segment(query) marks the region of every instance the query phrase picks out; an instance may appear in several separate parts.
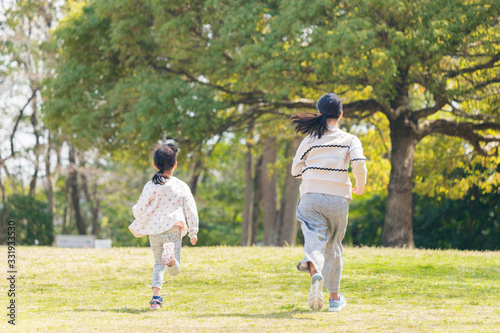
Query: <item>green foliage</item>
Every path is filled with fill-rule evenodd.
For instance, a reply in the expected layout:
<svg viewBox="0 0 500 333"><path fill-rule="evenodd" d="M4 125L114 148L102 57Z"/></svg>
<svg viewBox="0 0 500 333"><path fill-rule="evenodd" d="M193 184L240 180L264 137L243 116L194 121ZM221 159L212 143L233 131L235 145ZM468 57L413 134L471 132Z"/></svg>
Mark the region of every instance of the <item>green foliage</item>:
<svg viewBox="0 0 500 333"><path fill-rule="evenodd" d="M107 183L100 186L99 191L105 199L101 200L100 209L100 225L99 238L111 238L113 242L113 246L149 246L149 242L148 237L135 238L127 227L134 221L132 208L137 202L144 186L151 178L154 174L155 170L152 165L152 160L147 160L135 161L136 164L142 163L143 169L134 168L126 161L109 164L106 169L113 178Z"/></svg>
<svg viewBox="0 0 500 333"><path fill-rule="evenodd" d="M202 175L202 179L197 188L196 196L200 220L199 244L204 245L217 245L221 244L232 245L239 245L241 240L241 231L242 215L244 203L244 175L243 160L244 152L241 145L235 139L219 143L208 160L206 166L206 170Z"/></svg>
<svg viewBox="0 0 500 333"><path fill-rule="evenodd" d="M472 188L463 198L456 200L445 197L436 200L436 198L420 196L417 200L417 204L415 209L414 230L415 243L418 247L443 249L447 248L485 250L500 250L500 222L498 218L500 214L500 193L497 186L492 193L479 194L478 188Z"/></svg>
<svg viewBox="0 0 500 333"><path fill-rule="evenodd" d="M344 242L347 244L361 246L365 245L370 246L381 246L381 237L385 214L386 200L386 196L374 195L367 195L363 198L356 198L351 203L349 209L349 221Z"/></svg>
<svg viewBox="0 0 500 333"><path fill-rule="evenodd" d="M463 143L460 139L445 137L426 137L417 148L415 156L415 167L414 192L420 195L434 197L439 201L444 198L448 198L453 200L460 199L467 195L470 189L474 187L482 193L493 193L495 188L500 185L500 175L498 172L498 166L500 162L500 156L495 156L483 157L471 152L469 147Z"/></svg>
<svg viewBox="0 0 500 333"><path fill-rule="evenodd" d="M500 246L500 224L498 218L500 211L500 195L497 187L491 192L481 193L478 187L474 187L459 199L453 199L445 194L434 196L415 195L414 220L413 225L415 243L416 247L446 249L479 250L498 250ZM345 238L345 243L355 245L379 246L385 213L385 204L386 198L378 195L372 195L362 199L353 201L350 206L348 229Z"/></svg>
<svg viewBox="0 0 500 333"><path fill-rule="evenodd" d="M146 157L151 144L165 137L179 141L205 140L204 133L217 133L221 125L216 113L221 107L212 90L203 84L187 82L170 73L167 61L171 53L160 53L164 48L154 42L154 31L150 24L154 10L147 3L116 1L106 3L92 2L75 6L60 24L56 36L60 41L61 64L58 69L58 75L50 83L52 97L45 110L46 122L53 127L59 126L66 132L74 134L74 142L81 147L97 146L109 151L125 148ZM164 40L155 42L164 44Z"/></svg>
<svg viewBox="0 0 500 333"><path fill-rule="evenodd" d="M115 201L116 202L108 202L103 205L102 212L101 226L102 230L99 237L112 239L113 246L149 246L149 241L148 237L135 238L127 227L133 222L133 217L131 207L133 206L121 204ZM137 198L141 195L138 191Z"/></svg>
<svg viewBox="0 0 500 333"><path fill-rule="evenodd" d="M49 212L49 208L46 202L26 195L13 194L9 196L8 205L7 203L8 211L7 220L12 220L16 222L16 241L21 245L51 245L54 240L54 233L51 214Z"/></svg>
<svg viewBox="0 0 500 333"><path fill-rule="evenodd" d="M217 245L221 244L230 245L239 245L241 241L241 227L244 199L244 185L241 181L241 177L236 178L233 174L243 170L231 167L238 164L236 159L231 161L232 166L229 168L220 167L217 171L208 169L204 174L202 182L198 185L197 196L198 213L200 217L200 222L199 243L202 245Z"/></svg>
<svg viewBox="0 0 500 333"><path fill-rule="evenodd" d="M386 118L380 113L376 113L371 119L364 121L355 121L341 120L341 128L349 133L356 134L362 143L363 149L363 153L367 159L366 165L368 170L367 179L367 183L365 189L365 193L369 195L377 194L382 196L386 195L391 168L390 161L391 144L389 136L389 124ZM358 201L370 200L365 195L360 197L355 196L355 202ZM355 179L350 172L351 183L355 185Z"/></svg>

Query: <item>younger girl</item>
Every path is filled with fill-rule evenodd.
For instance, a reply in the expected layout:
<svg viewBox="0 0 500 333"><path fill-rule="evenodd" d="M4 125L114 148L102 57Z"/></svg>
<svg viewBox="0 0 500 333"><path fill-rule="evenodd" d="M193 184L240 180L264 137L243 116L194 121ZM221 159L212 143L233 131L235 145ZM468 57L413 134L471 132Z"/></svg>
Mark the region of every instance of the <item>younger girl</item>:
<svg viewBox="0 0 500 333"><path fill-rule="evenodd" d="M150 303L150 309L157 309L162 307L162 299L160 295L165 269L171 277L180 273L180 259L181 241L188 231L192 246L197 243L198 221L197 208L190 189L186 183L172 176L177 166L176 155L178 148L173 144L167 144L159 147L154 154L154 166L158 171L145 186L137 204L132 208L135 220L129 227L134 236L139 237L148 235L155 261L152 278L152 285L153 297Z"/></svg>
<svg viewBox="0 0 500 333"><path fill-rule="evenodd" d="M305 241L304 248L305 258L296 265L298 269L309 273L312 279L308 299L308 303L312 310L319 311L324 304L322 289L324 284L330 293L329 304L329 311L340 311L346 304L344 296L339 293L342 268L342 244L348 221L348 204L352 197L352 193L363 195L367 172L360 140L354 135L346 133L338 128L338 124L343 115L342 102L336 94L330 93L322 96L317 103L318 115L300 114L291 117L297 131L308 135L299 146L292 164L292 176L303 179L300 188L301 197L297 209L297 218L300 222ZM357 184L351 191L351 182L348 175L349 162Z"/></svg>

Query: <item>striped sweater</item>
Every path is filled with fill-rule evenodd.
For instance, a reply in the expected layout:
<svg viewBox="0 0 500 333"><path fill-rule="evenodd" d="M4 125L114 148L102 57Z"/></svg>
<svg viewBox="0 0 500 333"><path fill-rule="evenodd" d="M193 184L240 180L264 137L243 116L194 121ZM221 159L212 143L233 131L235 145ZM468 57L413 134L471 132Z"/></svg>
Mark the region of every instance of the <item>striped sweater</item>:
<svg viewBox="0 0 500 333"><path fill-rule="evenodd" d="M301 143L293 160L291 174L297 178L302 178L302 183L300 187L300 194L301 196L307 193L323 193L345 197L352 201L352 185L348 173L349 162L352 167L352 171L356 181L356 187L365 188L367 171L366 166L366 159L363 154L362 146L360 141L356 136L341 130L333 125L329 125L327 130L320 139L316 137L307 136Z"/></svg>

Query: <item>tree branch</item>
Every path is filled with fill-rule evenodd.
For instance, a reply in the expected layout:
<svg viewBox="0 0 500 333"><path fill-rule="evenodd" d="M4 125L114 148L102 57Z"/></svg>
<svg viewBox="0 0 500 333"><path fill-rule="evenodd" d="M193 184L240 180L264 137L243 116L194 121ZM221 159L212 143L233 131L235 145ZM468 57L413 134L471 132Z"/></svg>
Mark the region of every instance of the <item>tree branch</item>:
<svg viewBox="0 0 500 333"><path fill-rule="evenodd" d="M183 70L175 70L165 67L154 66L156 70L161 70L178 75L183 75L187 78L188 82L197 83L209 86L217 90L236 96L243 97L230 102L232 106L236 106L242 104L250 106L256 106L255 110L259 110L259 113L262 113L264 108L272 107L274 109L278 108L299 109L316 109L316 103L314 100L303 98L292 100L284 100L277 102L270 102L265 99L265 91L239 92L232 91L227 87L200 80L191 74ZM344 116L350 118L362 119L380 110L389 117L391 115L391 111L385 108L374 99L368 99L366 100L361 100L349 103L343 105Z"/></svg>
<svg viewBox="0 0 500 333"><path fill-rule="evenodd" d="M201 81L189 73L183 70L174 70L169 68L165 66L159 67L160 66L155 66L153 67L157 70L167 71L166 72L178 75L184 75L188 80L188 82L197 83L198 83L209 86L218 90L231 94L235 94L234 92L225 87L208 82Z"/></svg>
<svg viewBox="0 0 500 333"><path fill-rule="evenodd" d="M385 110L376 100L372 99L368 99L366 100L361 100L345 104L343 104L343 108L344 116L348 118L355 118L357 119L364 118L378 111L385 112ZM290 109L316 109L316 101L309 99L300 98L302 99L290 100L283 100L279 102L272 103L273 106L277 108L284 107Z"/></svg>
<svg viewBox="0 0 500 333"><path fill-rule="evenodd" d="M451 103L449 104L452 109L451 113L457 116L469 119L475 120L479 120L494 119L494 115L484 114L473 115L466 112L457 108Z"/></svg>
<svg viewBox="0 0 500 333"><path fill-rule="evenodd" d="M500 135L491 136L489 135L485 136L475 132L477 130L486 130L491 129L496 130L500 130L500 123L492 122L477 123L465 122L461 122L459 123L443 119L439 119L431 121L427 121L421 124L421 129L419 132L419 140L426 136L434 133L463 138L471 143L471 144L478 153L483 156L487 156L492 147L487 148L481 146L481 142L489 143L490 142L500 142Z"/></svg>
<svg viewBox="0 0 500 333"><path fill-rule="evenodd" d="M264 91L239 92L232 91L228 87L220 85L215 84L208 81L204 81L200 80L191 74L186 71L182 70L174 70L166 67L162 67L154 66L155 69L165 71L172 74L178 75L182 75L186 77L188 82L193 83L197 83L203 85L208 86L222 92L235 96L243 96L243 99L236 100L231 102L232 105L245 104L249 105L262 102L261 98L265 95Z"/></svg>
<svg viewBox="0 0 500 333"><path fill-rule="evenodd" d="M418 119L425 118L441 110L448 102L446 100L442 100L438 102L432 107L430 107L418 110L411 113L411 116L412 120L417 121Z"/></svg>
<svg viewBox="0 0 500 333"><path fill-rule="evenodd" d="M472 67L449 71L446 75L446 77L451 78L453 78L462 74L471 73L475 72L482 69L490 68L494 66L496 62L500 60L500 52L499 52L493 56L490 60L485 63L477 65Z"/></svg>
<svg viewBox="0 0 500 333"><path fill-rule="evenodd" d="M11 152L11 156L13 156L15 155L14 146L14 142L13 142L16 131L20 121L21 120L25 109L29 104L31 101L35 96L38 90L39 89L34 89L32 95L21 109L18 117L14 126L12 133L10 137Z"/></svg>
<svg viewBox="0 0 500 333"><path fill-rule="evenodd" d="M470 125L475 130L486 130L491 129L496 130L500 130L500 123L496 122L486 122L482 123L476 123L478 124L470 123L464 123Z"/></svg>
<svg viewBox="0 0 500 333"><path fill-rule="evenodd" d="M486 87L491 84L498 83L500 82L500 77L495 77L495 78L482 82L478 84L473 88L476 90L478 90Z"/></svg>

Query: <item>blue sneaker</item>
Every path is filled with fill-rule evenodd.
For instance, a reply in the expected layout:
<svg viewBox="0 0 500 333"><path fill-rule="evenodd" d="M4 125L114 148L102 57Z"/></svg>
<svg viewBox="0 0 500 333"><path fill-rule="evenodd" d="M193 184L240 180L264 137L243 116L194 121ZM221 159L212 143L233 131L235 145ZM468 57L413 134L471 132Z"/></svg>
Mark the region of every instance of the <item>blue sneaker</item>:
<svg viewBox="0 0 500 333"><path fill-rule="evenodd" d="M329 312L338 312L346 305L346 301L343 295L341 294L339 294L339 300L329 300Z"/></svg>
<svg viewBox="0 0 500 333"><path fill-rule="evenodd" d="M324 301L322 291L324 283L324 281L322 275L318 273L315 273L311 280L311 287L309 291L308 299L308 303L310 307L313 311L319 311L323 307Z"/></svg>
<svg viewBox="0 0 500 333"><path fill-rule="evenodd" d="M150 308L151 310L158 309L162 307L163 300L162 300L161 296L153 296L153 297L150 303Z"/></svg>

